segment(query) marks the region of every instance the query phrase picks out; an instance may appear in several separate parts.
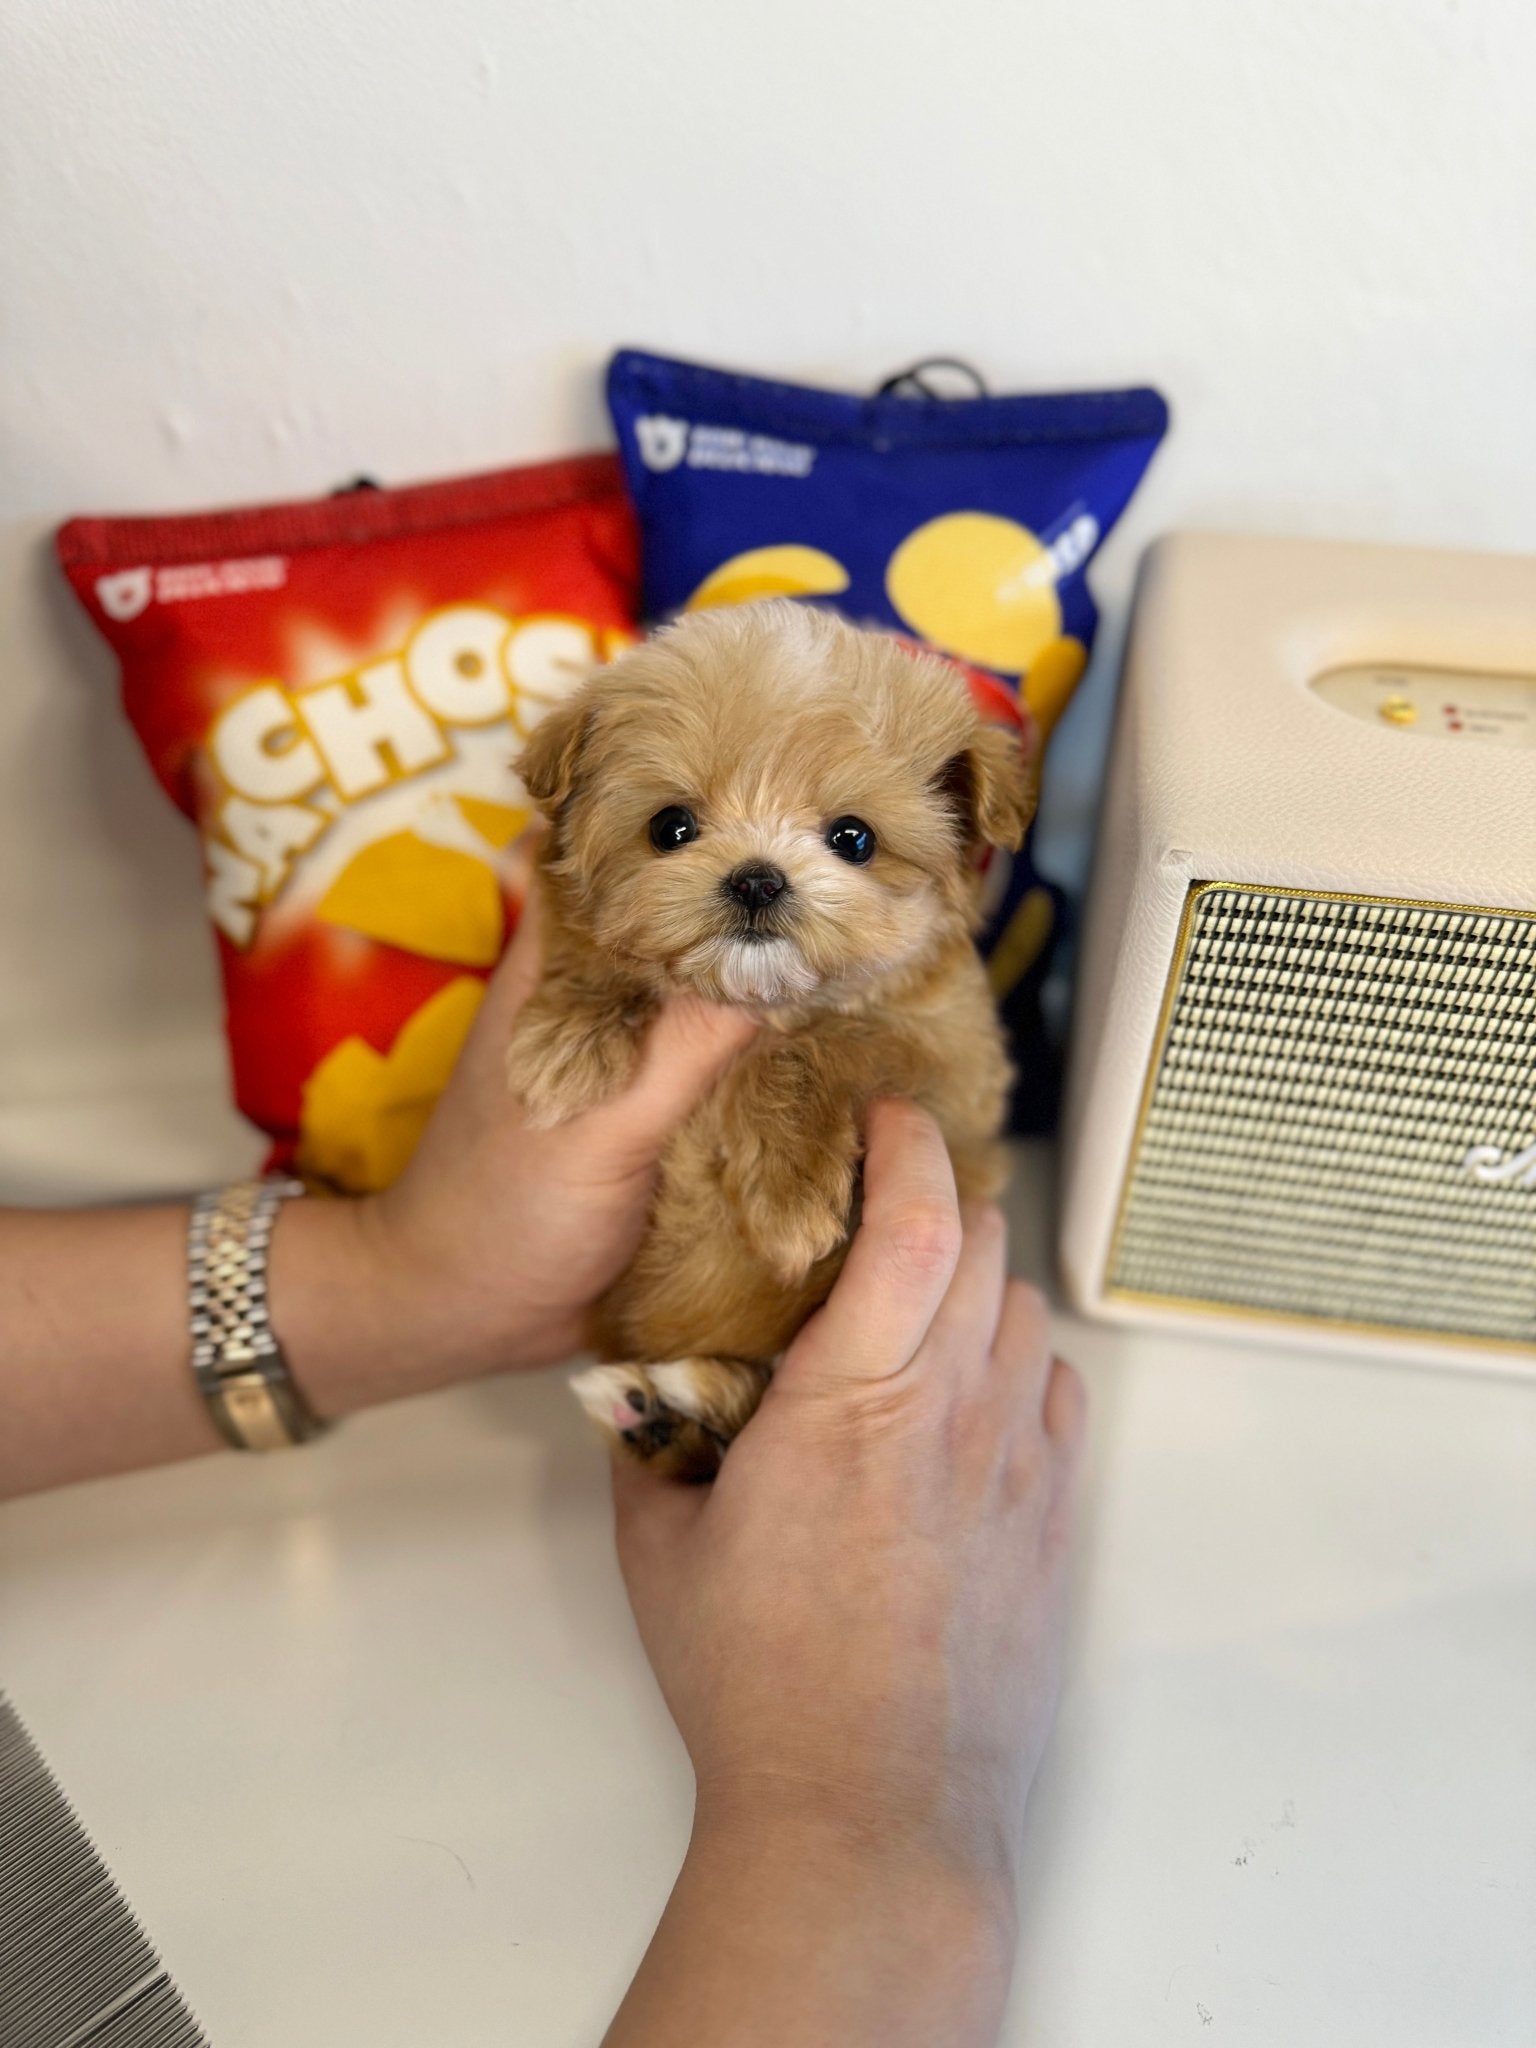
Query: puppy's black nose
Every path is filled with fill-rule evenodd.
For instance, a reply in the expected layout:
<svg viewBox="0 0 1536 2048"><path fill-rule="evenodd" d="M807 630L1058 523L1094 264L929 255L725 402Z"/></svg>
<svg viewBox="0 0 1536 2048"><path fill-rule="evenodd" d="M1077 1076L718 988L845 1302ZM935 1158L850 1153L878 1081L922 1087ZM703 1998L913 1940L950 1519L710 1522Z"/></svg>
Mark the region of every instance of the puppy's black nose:
<svg viewBox="0 0 1536 2048"><path fill-rule="evenodd" d="M741 865L726 878L724 886L727 892L750 910L762 910L788 887L787 878L779 868L760 863Z"/></svg>

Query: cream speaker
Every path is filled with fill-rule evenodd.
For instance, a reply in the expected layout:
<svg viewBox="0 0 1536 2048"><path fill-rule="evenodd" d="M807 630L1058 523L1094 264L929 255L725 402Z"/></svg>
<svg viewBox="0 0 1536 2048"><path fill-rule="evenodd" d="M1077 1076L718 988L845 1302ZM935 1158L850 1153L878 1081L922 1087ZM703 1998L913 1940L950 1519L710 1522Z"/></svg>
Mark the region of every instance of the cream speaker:
<svg viewBox="0 0 1536 2048"><path fill-rule="evenodd" d="M1138 592L1080 962L1064 1145L1062 1268L1075 1304L1101 1317L1177 1322L1466 1365L1536 1368L1536 560L1188 534L1153 549Z"/></svg>

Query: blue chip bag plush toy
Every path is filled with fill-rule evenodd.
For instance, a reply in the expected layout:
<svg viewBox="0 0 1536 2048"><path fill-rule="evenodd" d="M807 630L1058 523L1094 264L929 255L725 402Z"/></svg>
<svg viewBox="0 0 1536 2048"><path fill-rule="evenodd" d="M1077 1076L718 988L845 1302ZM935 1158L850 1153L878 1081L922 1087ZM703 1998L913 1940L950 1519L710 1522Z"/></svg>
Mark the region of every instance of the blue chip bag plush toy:
<svg viewBox="0 0 1536 2048"><path fill-rule="evenodd" d="M644 613L653 622L683 610L787 595L833 606L857 625L892 630L948 655L966 670L977 699L1001 720L1034 725L1042 749L1086 666L1097 618L1084 571L1134 491L1168 423L1165 401L1152 389L1026 396L936 397L917 368L868 399L735 374L625 350L609 364L608 397L642 536ZM1041 1132L1055 1122L1060 1054L1045 1030L1039 996L1066 910L1061 890L1037 875L1029 844L1010 862L1002 858L988 877L988 920L980 941L1019 1063L1013 1128Z"/></svg>

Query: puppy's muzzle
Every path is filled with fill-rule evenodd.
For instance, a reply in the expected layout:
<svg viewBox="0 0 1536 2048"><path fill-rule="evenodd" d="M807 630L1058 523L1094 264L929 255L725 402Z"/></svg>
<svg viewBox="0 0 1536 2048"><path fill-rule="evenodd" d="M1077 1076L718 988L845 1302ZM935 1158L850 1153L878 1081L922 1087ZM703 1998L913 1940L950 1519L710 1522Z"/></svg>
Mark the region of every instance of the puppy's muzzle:
<svg viewBox="0 0 1536 2048"><path fill-rule="evenodd" d="M754 917L772 907L789 890L789 882L781 869L764 863L742 864L723 879L722 890L744 910Z"/></svg>

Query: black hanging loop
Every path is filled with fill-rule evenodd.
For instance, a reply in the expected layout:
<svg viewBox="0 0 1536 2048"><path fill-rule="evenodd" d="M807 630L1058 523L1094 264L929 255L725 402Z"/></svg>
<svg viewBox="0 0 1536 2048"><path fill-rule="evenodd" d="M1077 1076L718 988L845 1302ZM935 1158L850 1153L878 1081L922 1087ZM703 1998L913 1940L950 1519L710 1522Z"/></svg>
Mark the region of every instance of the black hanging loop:
<svg viewBox="0 0 1536 2048"><path fill-rule="evenodd" d="M953 403L957 394L944 392L926 380L934 370L944 370L957 373L974 387L970 392L958 395L965 398L990 396L985 379L972 365L963 359L949 356L935 356L922 359L889 377L877 387L876 396L897 396Z"/></svg>

